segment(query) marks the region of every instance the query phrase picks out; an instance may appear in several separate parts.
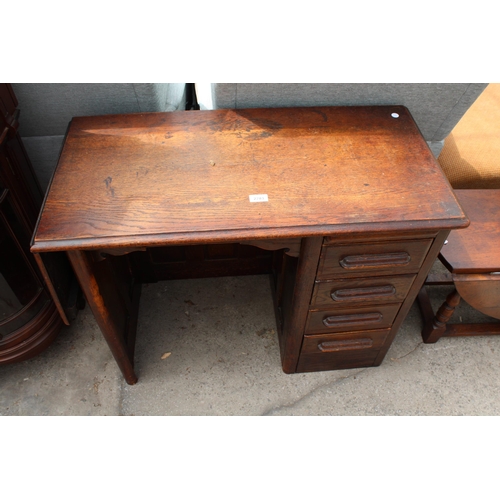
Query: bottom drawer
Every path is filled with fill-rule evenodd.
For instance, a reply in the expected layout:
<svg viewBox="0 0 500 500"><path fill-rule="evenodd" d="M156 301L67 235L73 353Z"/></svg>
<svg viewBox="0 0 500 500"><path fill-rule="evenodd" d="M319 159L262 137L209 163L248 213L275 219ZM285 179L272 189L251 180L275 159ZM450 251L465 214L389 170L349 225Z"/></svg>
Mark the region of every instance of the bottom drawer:
<svg viewBox="0 0 500 500"><path fill-rule="evenodd" d="M370 330L344 333L330 334L305 335L296 372L307 372L353 368L359 368L373 366L380 350L388 336L391 328L380 330Z"/></svg>

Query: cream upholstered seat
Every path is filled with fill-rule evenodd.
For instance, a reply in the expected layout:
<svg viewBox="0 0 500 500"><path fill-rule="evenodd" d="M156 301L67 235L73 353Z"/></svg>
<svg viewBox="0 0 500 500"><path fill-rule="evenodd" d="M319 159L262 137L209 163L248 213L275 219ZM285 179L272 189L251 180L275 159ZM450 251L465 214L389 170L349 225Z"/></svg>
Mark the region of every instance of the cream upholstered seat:
<svg viewBox="0 0 500 500"><path fill-rule="evenodd" d="M500 189L500 83L491 83L468 110L446 139L438 160L444 172L452 185L456 189Z"/></svg>

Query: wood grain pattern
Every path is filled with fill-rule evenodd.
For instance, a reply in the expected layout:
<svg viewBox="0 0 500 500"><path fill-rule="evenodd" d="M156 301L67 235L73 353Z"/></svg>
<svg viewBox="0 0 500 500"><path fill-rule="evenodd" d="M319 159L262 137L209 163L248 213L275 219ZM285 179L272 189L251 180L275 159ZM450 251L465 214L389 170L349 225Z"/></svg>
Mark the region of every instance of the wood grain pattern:
<svg viewBox="0 0 500 500"><path fill-rule="evenodd" d="M395 276L321 281L316 283L311 303L311 310L338 307L346 307L364 304L379 304L393 302L402 302L405 298L412 284L415 277L414 275L404 275L400 276Z"/></svg>
<svg viewBox="0 0 500 500"><path fill-rule="evenodd" d="M422 336L424 343L435 343L446 331L448 322L453 314L461 299L459 293L454 289L447 297L436 313L432 320L426 323L422 331Z"/></svg>
<svg viewBox="0 0 500 500"><path fill-rule="evenodd" d="M455 289L434 315L425 287L420 292L418 298L425 322L422 332L422 337L425 343L433 343L443 336L499 335L500 325L487 323L449 323L455 308L462 297L470 306L487 315L500 320L500 247L499 243L500 215L500 190L494 189L482 190L456 190L457 195L470 218L472 224L464 231L451 233L446 244L441 248L440 259L452 273L447 275L433 276L426 280L426 284L455 284Z"/></svg>
<svg viewBox="0 0 500 500"><path fill-rule="evenodd" d="M384 304L380 305L365 306L331 311L314 311L309 313L306 329L307 333L325 333L334 331L339 332L353 330L360 330L374 328L383 328L391 326L402 304Z"/></svg>
<svg viewBox="0 0 500 500"><path fill-rule="evenodd" d="M318 335L305 335L303 346L297 368L297 372L311 372L320 370L345 369L372 366L376 364L377 357L388 336L390 329L380 330L353 331L340 334ZM326 344L326 350L321 350L320 346Z"/></svg>
<svg viewBox="0 0 500 500"><path fill-rule="evenodd" d="M409 291L407 296L400 309L393 323L389 334L385 343L380 350L374 363L374 366L378 366L382 362L394 339L399 329L421 289L430 270L435 262L440 250L449 235L449 231L445 229L439 232L433 242Z"/></svg>
<svg viewBox="0 0 500 500"><path fill-rule="evenodd" d="M70 126L60 160L47 197L34 240L33 251L173 244L185 242L199 243L232 239L290 238L334 232L353 232L353 226L376 225L382 230L465 226L467 222L447 182L406 108L398 106L374 107L249 109L137 114L74 118ZM248 197L254 194L267 194L269 202L251 203ZM395 110L400 116L396 119L390 116Z"/></svg>
<svg viewBox="0 0 500 500"><path fill-rule="evenodd" d="M187 245L165 246L148 248L146 252L137 252L130 254L130 262L134 269L134 277L142 283L155 282L163 280L229 276L238 276L262 274L271 274L273 267L273 252L253 246L236 243L219 244L209 245Z"/></svg>
<svg viewBox="0 0 500 500"><path fill-rule="evenodd" d="M470 226L462 231L451 232L447 243L441 250L441 260L453 273L480 273L496 271L500 271L500 189L489 189L487 190L456 190L456 195L459 201L471 222Z"/></svg>
<svg viewBox="0 0 500 500"><path fill-rule="evenodd" d="M280 349L282 360L282 367L285 373L295 373L302 343L308 313L308 309L312 294L317 265L321 249L322 238L303 238L299 257L296 268L293 274L293 282L289 284L290 288L288 292L289 299L285 299L282 304L284 321L280 337Z"/></svg>
<svg viewBox="0 0 500 500"><path fill-rule="evenodd" d="M500 320L500 275L496 274L493 275L489 274L484 275L468 274L453 275L456 289L462 298L473 307L484 314Z"/></svg>
<svg viewBox="0 0 500 500"><path fill-rule="evenodd" d="M137 261L148 255L157 268L182 259L183 245L194 251L211 247L215 263L231 256L237 242L269 249L274 274L275 306L283 370L287 373L380 365L449 230L469 225L448 183L405 107L397 106L374 107L246 109L73 118L31 247L34 252L67 251L97 321L128 383L135 383L131 335L135 330L136 298L126 296L124 286L137 281ZM361 285L346 293L364 299L350 305L309 312L316 279L341 277L360 283L364 277L374 281L369 292ZM129 262L132 274L115 269L112 262ZM406 279L400 291L392 282L393 274ZM261 202L253 202L251 195L260 195ZM148 252L133 252L144 247ZM126 257L110 256L131 253Z"/></svg>
<svg viewBox="0 0 500 500"><path fill-rule="evenodd" d="M383 242L361 243L354 245L324 246L318 271L318 276L322 278L336 277L385 275L417 273L432 243L430 239L423 240L410 240Z"/></svg>
<svg viewBox="0 0 500 500"><path fill-rule="evenodd" d="M135 384L138 380L134 370L133 359L135 330L139 299L135 287L125 287L134 292L130 297L124 291L124 282L123 277L119 276L110 260L105 259L95 262L91 252L74 251L68 252L68 256L78 278L84 294L105 339L127 383L131 385Z"/></svg>
<svg viewBox="0 0 500 500"><path fill-rule="evenodd" d="M364 344L365 348L372 348L379 349L383 344L389 332L389 329L380 329L378 330L352 331L335 334L315 335L305 335L304 342L302 350L302 354L320 354L329 350L333 351L337 345L341 351L343 346L348 350L353 347L359 341L358 348ZM369 345L365 340L370 340Z"/></svg>
<svg viewBox="0 0 500 500"><path fill-rule="evenodd" d="M318 349L322 352L335 352L349 350L354 350L371 348L373 345L373 340L370 338L351 340L343 340L325 341L318 344Z"/></svg>

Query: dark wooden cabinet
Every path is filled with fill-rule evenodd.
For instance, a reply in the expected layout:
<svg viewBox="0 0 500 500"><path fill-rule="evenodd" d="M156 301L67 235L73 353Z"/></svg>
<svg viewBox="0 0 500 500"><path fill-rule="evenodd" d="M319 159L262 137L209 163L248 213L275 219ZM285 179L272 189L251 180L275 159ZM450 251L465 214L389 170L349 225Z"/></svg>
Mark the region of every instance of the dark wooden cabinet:
<svg viewBox="0 0 500 500"><path fill-rule="evenodd" d="M28 359L46 348L55 338L63 323L60 315L45 286L43 278L33 256L30 252L30 242L42 201L43 195L17 131L18 127L17 101L9 84L0 84L0 277L0 364Z"/></svg>

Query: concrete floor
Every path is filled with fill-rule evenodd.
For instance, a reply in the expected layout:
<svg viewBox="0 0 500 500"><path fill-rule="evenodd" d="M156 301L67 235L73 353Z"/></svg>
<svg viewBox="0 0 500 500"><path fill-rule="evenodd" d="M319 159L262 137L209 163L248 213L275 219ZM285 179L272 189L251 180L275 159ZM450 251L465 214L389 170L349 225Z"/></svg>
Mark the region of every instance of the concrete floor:
<svg viewBox="0 0 500 500"><path fill-rule="evenodd" d="M435 344L423 345L420 335L422 318L415 303L381 366L372 368L289 375L282 373L268 276L242 277L173 281L143 286L135 358L139 382L131 387L124 382L88 307L81 311L71 327L65 327L54 344L36 358L17 364L0 366L0 415L299 415L500 415L500 336L442 339ZM464 303L456 312L456 318L466 321L480 317ZM430 292L437 307L449 291L449 287L436 287Z"/></svg>

